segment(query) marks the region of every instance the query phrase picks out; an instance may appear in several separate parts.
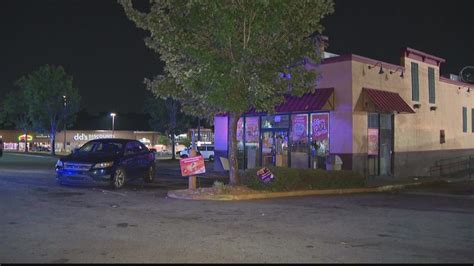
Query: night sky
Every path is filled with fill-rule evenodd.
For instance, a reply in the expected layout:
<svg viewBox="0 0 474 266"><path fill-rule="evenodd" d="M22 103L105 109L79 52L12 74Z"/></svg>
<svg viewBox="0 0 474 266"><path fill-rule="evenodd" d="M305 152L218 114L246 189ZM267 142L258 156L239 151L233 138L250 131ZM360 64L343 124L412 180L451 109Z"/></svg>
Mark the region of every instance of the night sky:
<svg viewBox="0 0 474 266"><path fill-rule="evenodd" d="M146 94L143 82L143 77L151 77L163 70L158 57L142 43L147 32L137 29L133 23L127 19L122 9L115 0L2 0L0 7L0 96L13 89L13 81L45 64L62 65L74 78L74 84L78 89L83 98L82 107L91 113L113 111L121 113L140 112ZM474 65L474 23L471 19L474 1L396 1L336 0L335 13L322 21L326 28L324 35L329 37L330 45L327 51L339 54L352 53L398 65L400 58L400 50L406 46L446 59L446 63L442 64L441 74L458 73L465 65Z"/></svg>

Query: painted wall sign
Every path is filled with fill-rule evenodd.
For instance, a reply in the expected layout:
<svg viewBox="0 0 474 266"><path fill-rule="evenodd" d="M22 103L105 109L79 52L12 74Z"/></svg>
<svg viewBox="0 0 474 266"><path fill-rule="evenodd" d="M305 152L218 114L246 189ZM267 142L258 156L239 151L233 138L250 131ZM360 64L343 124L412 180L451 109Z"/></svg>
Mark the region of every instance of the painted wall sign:
<svg viewBox="0 0 474 266"><path fill-rule="evenodd" d="M295 141L305 141L307 137L307 117L309 117L305 114L303 115L297 115L292 118L292 140Z"/></svg>
<svg viewBox="0 0 474 266"><path fill-rule="evenodd" d="M368 128L368 155L378 155L378 151L379 149L378 147L379 143L378 129L376 128Z"/></svg>
<svg viewBox="0 0 474 266"><path fill-rule="evenodd" d="M201 156L194 156L196 157L192 157L181 159L180 160L180 164L181 172L182 176L191 176L204 173L206 172L204 160L205 159Z"/></svg>

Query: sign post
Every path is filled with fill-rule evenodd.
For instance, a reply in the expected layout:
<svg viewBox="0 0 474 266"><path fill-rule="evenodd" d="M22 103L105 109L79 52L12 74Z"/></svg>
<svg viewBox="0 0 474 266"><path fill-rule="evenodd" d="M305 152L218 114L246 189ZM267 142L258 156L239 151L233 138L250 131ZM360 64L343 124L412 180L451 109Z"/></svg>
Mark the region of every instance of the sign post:
<svg viewBox="0 0 474 266"><path fill-rule="evenodd" d="M190 176L189 175L188 182L188 189L193 190L195 190L197 187L197 177L194 175ZM191 158L195 157L197 153L196 152L195 148L193 147L190 151L189 153L191 157Z"/></svg>

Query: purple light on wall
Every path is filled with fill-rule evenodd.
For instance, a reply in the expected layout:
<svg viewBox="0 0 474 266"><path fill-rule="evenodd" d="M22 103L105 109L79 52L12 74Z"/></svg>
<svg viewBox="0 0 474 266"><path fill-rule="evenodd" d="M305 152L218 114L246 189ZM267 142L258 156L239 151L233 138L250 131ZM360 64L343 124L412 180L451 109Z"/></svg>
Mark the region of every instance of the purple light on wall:
<svg viewBox="0 0 474 266"><path fill-rule="evenodd" d="M220 151L227 151L228 145L228 117L226 116L217 116L215 117L214 118L214 134L215 150Z"/></svg>

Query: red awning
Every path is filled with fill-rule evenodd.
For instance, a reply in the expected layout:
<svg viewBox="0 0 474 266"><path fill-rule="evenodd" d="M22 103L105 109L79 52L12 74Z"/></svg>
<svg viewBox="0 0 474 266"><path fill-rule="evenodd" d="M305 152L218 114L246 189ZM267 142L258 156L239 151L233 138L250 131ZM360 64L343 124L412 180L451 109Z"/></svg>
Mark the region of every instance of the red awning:
<svg viewBox="0 0 474 266"><path fill-rule="evenodd" d="M326 88L322 89L316 89L314 93L307 93L299 97L293 96L285 96L285 101L280 105L275 108L276 113L293 112L299 112L312 111L327 110L328 108L324 109L325 105L330 101L330 104L334 104L330 99L333 94L334 90L333 88ZM256 114L254 107L246 114ZM333 107L329 108L332 109Z"/></svg>
<svg viewBox="0 0 474 266"><path fill-rule="evenodd" d="M401 97L398 93L390 92L379 90L363 88L364 91L378 109L383 112L388 112L411 113L415 113L411 108Z"/></svg>

